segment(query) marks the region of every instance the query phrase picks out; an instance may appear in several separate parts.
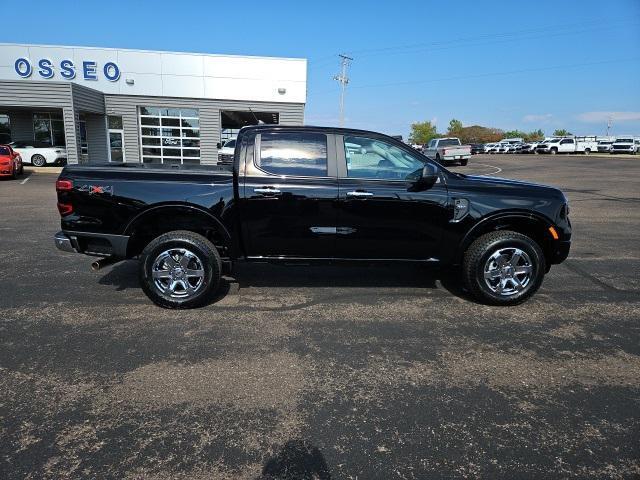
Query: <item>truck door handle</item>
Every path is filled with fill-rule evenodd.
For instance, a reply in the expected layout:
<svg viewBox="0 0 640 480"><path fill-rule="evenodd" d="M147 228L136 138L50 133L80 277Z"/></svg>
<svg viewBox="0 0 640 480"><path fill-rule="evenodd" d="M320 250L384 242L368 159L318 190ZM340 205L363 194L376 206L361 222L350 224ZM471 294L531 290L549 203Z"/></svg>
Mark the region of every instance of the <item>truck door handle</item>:
<svg viewBox="0 0 640 480"><path fill-rule="evenodd" d="M277 195L281 193L282 192L278 189L273 187L265 187L261 188L256 188L255 187L254 192L261 195Z"/></svg>
<svg viewBox="0 0 640 480"><path fill-rule="evenodd" d="M350 191L352 192L348 192L345 194L349 197L369 197L375 195L371 192L363 191Z"/></svg>

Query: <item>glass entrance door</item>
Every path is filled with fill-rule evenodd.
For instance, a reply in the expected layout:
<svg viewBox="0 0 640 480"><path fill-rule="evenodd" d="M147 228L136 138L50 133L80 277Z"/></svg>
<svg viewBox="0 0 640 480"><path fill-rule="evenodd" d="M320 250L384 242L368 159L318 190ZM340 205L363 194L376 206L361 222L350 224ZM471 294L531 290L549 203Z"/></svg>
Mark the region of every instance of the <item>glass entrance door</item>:
<svg viewBox="0 0 640 480"><path fill-rule="evenodd" d="M124 162L124 136L122 131L115 131L111 130L109 133L109 144L110 162Z"/></svg>
<svg viewBox="0 0 640 480"><path fill-rule="evenodd" d="M107 122L108 122L109 157L110 162L116 162L121 163L126 162L124 150L124 134L122 121L122 117L118 116L108 116Z"/></svg>

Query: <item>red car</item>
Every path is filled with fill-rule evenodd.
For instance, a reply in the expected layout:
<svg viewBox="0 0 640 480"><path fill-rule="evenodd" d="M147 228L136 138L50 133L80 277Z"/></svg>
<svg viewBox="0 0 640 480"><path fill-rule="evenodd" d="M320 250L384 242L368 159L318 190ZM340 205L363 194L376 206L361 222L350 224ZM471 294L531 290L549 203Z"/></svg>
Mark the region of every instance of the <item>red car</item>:
<svg viewBox="0 0 640 480"><path fill-rule="evenodd" d="M22 159L19 153L15 152L9 145L0 145L0 177L9 176L15 179L16 178L23 173L23 166Z"/></svg>

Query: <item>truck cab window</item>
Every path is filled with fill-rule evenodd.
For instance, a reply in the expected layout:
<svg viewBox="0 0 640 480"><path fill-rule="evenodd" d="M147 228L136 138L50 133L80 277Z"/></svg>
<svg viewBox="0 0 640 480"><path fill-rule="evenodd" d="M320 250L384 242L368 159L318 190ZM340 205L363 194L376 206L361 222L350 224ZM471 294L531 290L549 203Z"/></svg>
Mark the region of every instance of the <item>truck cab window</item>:
<svg viewBox="0 0 640 480"><path fill-rule="evenodd" d="M294 132L290 133L278 132L262 134L260 140L260 154L256 162L257 166L266 172L278 175L327 177L327 142L326 135L318 133L304 133Z"/></svg>
<svg viewBox="0 0 640 480"><path fill-rule="evenodd" d="M345 136L344 141L347 166L347 177L354 178L400 180L405 180L408 175L424 167L424 162L417 157L396 146L380 140L363 137Z"/></svg>

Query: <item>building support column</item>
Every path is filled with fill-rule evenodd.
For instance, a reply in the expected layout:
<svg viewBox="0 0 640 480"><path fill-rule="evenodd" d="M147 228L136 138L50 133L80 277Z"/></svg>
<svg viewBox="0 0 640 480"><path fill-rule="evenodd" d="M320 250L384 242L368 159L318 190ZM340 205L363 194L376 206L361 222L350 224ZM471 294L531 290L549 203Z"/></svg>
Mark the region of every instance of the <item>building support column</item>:
<svg viewBox="0 0 640 480"><path fill-rule="evenodd" d="M73 107L63 107L63 116L65 133L67 156L67 164L75 164L79 163L79 159L80 145L79 146L80 137L76 120L76 113Z"/></svg>

